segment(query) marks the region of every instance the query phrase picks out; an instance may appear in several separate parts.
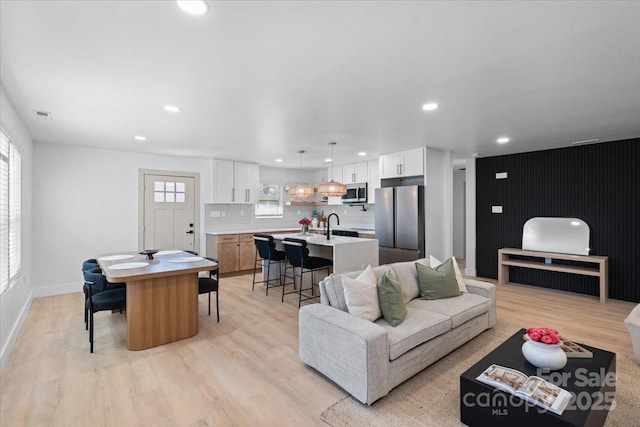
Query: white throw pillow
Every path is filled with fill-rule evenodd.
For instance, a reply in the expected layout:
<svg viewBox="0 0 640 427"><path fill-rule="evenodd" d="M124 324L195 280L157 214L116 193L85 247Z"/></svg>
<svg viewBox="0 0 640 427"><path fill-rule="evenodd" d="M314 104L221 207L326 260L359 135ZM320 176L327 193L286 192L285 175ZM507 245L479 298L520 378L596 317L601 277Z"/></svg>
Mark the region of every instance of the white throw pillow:
<svg viewBox="0 0 640 427"><path fill-rule="evenodd" d="M343 290L347 307L349 313L373 322L382 316L379 303L376 277L370 265L355 279L345 276L342 277Z"/></svg>
<svg viewBox="0 0 640 427"><path fill-rule="evenodd" d="M459 291L467 293L468 291L466 287L463 276L461 272L455 257L452 257L452 260L455 274L457 283L458 283ZM429 256L430 262L430 267L434 269L443 263L432 255L431 255Z"/></svg>

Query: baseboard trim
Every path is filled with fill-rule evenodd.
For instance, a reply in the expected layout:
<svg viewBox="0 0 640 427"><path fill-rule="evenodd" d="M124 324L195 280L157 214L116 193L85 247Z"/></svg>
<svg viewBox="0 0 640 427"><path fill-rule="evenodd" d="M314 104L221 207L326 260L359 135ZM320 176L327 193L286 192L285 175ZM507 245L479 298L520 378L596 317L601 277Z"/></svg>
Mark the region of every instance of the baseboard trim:
<svg viewBox="0 0 640 427"><path fill-rule="evenodd" d="M33 289L29 294L21 310L17 320L14 324L9 334L9 336L0 354L0 373L2 373L8 361L18 336L32 304L33 296Z"/></svg>

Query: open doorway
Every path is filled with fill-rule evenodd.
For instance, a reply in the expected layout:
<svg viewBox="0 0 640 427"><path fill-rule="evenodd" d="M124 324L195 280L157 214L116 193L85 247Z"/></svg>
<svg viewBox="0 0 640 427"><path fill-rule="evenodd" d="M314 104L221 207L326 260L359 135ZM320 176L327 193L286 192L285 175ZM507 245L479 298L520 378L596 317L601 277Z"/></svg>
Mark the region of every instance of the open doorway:
<svg viewBox="0 0 640 427"><path fill-rule="evenodd" d="M453 254L457 259L464 260L466 252L466 167L454 164L453 176L452 213L452 250Z"/></svg>

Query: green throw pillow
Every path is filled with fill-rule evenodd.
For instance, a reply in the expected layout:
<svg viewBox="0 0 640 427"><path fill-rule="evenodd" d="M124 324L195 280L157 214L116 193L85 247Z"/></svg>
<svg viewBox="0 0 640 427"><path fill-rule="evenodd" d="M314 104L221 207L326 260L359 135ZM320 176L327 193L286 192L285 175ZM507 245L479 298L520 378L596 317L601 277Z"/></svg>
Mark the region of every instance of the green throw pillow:
<svg viewBox="0 0 640 427"><path fill-rule="evenodd" d="M421 299L432 300L453 297L460 295L459 287L455 276L455 272L452 259L449 259L435 269L431 268L419 263L415 263L417 271Z"/></svg>
<svg viewBox="0 0 640 427"><path fill-rule="evenodd" d="M407 314L407 310L404 304L401 286L395 278L392 271L388 271L380 277L377 284L377 288L380 307L383 317L390 325L394 327L400 324L405 318Z"/></svg>

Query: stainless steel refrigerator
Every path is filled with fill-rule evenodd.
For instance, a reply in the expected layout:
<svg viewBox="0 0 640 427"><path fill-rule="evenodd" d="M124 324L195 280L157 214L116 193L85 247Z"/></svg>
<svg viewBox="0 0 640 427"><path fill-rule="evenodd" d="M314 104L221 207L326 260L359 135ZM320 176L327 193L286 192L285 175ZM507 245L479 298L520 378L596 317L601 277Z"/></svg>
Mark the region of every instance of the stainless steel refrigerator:
<svg viewBox="0 0 640 427"><path fill-rule="evenodd" d="M424 186L418 185L404 186L375 189L375 235L379 242L379 264L385 264L395 262L414 260L425 257L424 229L425 225L424 210Z"/></svg>

